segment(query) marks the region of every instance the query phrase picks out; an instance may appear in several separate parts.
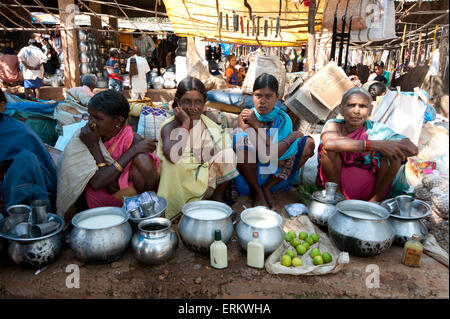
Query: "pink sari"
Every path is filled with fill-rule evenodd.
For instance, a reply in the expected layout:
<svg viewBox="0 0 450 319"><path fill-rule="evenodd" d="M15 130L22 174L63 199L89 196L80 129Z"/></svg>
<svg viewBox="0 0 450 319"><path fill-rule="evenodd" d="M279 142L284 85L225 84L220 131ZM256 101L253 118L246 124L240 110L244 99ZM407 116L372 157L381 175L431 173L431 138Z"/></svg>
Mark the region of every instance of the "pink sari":
<svg viewBox="0 0 450 319"><path fill-rule="evenodd" d="M355 199L368 201L376 182L377 161L374 158L369 165L364 165L364 157L368 154L366 153L341 152L340 154L342 162L341 177L340 178L341 190L347 199ZM327 179L320 164L320 158L323 145L321 142L318 149L319 164L318 165L318 173L316 179L316 185L320 187L325 187ZM367 134L365 124L362 128L346 136L347 137L356 140L367 140ZM389 191L390 186L384 195L386 196Z"/></svg>
<svg viewBox="0 0 450 319"><path fill-rule="evenodd" d="M104 144L113 159L117 160L129 149L133 142L134 134L131 126L125 125L118 134L106 142ZM89 208L110 206L121 207L123 204L122 200L117 199L114 195L107 192L105 188L96 191L88 185L85 190L86 200ZM129 180L129 174L132 161L130 161L124 168L124 169L118 180L120 190L130 187L134 187L133 182ZM155 155L151 153L147 153L154 161L157 169L159 168L160 162L159 158Z"/></svg>

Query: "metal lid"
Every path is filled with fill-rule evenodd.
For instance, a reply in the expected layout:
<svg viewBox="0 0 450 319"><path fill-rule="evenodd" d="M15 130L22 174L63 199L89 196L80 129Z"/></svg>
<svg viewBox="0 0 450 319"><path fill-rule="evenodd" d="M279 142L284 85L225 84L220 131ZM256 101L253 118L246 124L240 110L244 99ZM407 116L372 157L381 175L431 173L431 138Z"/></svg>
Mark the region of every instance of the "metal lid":
<svg viewBox="0 0 450 319"><path fill-rule="evenodd" d="M412 237L412 239L418 241L419 239L419 235L417 234L413 234Z"/></svg>
<svg viewBox="0 0 450 319"><path fill-rule="evenodd" d="M258 238L259 237L259 233L257 232L253 232L252 236L255 238Z"/></svg>
<svg viewBox="0 0 450 319"><path fill-rule="evenodd" d="M346 200L346 198L343 194L335 192L334 199L330 200L329 201L326 197L326 191L324 190L320 190L322 191L318 191L314 192L312 196L314 200L324 203L329 204L336 204L341 201Z"/></svg>

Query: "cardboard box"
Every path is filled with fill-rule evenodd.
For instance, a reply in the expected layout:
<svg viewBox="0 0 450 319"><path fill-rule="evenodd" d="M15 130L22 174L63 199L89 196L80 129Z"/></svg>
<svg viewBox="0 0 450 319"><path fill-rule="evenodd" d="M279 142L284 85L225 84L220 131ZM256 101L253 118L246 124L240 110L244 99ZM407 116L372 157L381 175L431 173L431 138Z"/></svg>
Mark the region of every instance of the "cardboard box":
<svg viewBox="0 0 450 319"><path fill-rule="evenodd" d="M302 88L308 89L311 93L318 101L332 111L337 105L339 105L344 94L353 87L351 82L343 70L334 62L329 62L327 65L307 80L305 84Z"/></svg>

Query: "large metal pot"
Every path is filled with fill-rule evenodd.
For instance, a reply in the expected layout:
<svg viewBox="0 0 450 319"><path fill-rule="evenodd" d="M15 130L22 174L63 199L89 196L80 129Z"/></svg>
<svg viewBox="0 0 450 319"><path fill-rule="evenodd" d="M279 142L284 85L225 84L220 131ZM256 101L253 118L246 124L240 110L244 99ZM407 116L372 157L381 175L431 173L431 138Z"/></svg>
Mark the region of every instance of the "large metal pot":
<svg viewBox="0 0 450 319"><path fill-rule="evenodd" d="M345 196L339 193L335 193L333 199L327 199L325 190L320 191L313 192L312 199L313 199L308 209L308 216L311 221L317 226L323 230L327 229L328 224L328 220L331 216L335 214L336 210L336 204L346 199Z"/></svg>
<svg viewBox="0 0 450 319"><path fill-rule="evenodd" d="M345 200L336 205L337 212L328 219L328 230L330 236L340 250L345 251L352 255L362 257L368 257L377 255L385 251L392 245L395 235L393 228L388 220L389 216L389 212L383 207L374 203L358 200Z"/></svg>
<svg viewBox="0 0 450 319"><path fill-rule="evenodd" d="M209 253L209 248L214 239L214 233L216 229L221 229L222 239L223 243L228 243L232 236L234 228L232 219L235 214L229 206L223 203L214 201L202 200L185 204L182 209L183 214L180 220L178 232L185 246L194 251L202 253ZM195 215L200 210L210 210L213 215L223 215L216 218L211 217L207 219Z"/></svg>
<svg viewBox="0 0 450 319"><path fill-rule="evenodd" d="M61 217L53 214L48 214L49 218L49 222L56 221L58 224L58 228L51 233L44 236L33 238L21 238L15 237L10 233L5 224L8 219L4 219L0 220L0 236L8 240L9 241L8 254L15 263L24 266L30 266L36 268L40 268L53 262L57 256L59 256L62 250L64 242L64 237L62 231L64 227L64 222Z"/></svg>
<svg viewBox="0 0 450 319"><path fill-rule="evenodd" d="M171 224L170 220L163 218L151 218L153 219L145 220L139 223L137 231L132 238L131 245L135 258L141 262L147 264L160 264L169 260L175 252L178 246L178 238L176 232L170 229Z"/></svg>
<svg viewBox="0 0 450 319"><path fill-rule="evenodd" d="M244 250L246 250L248 242L252 240L252 236L253 232L258 232L259 234L258 238L264 246L264 251L265 255L270 254L280 246L284 238L284 233L281 227L282 219L280 215L273 211L261 206L257 206L257 207L246 209L241 213L239 222L236 228L236 232L241 245Z"/></svg>
<svg viewBox="0 0 450 319"><path fill-rule="evenodd" d="M400 216L399 209L395 198L383 201L381 205L389 212L390 216L389 220L394 230L395 235L394 244L397 245L402 246L416 234L419 236L419 240L424 243L428 233L427 228L423 222L424 218L431 214L432 210L431 206L425 202L420 200L414 199L413 204L412 202L411 216Z"/></svg>
<svg viewBox="0 0 450 319"><path fill-rule="evenodd" d="M86 31L82 30L78 30L78 38L80 41L84 41L87 40L87 35Z"/></svg>
<svg viewBox="0 0 450 319"><path fill-rule="evenodd" d="M88 63L90 62L90 58L89 54L85 52L81 52L80 55L80 62L83 63Z"/></svg>
<svg viewBox="0 0 450 319"><path fill-rule="evenodd" d="M123 209L116 207L100 207L87 210L79 213L73 217L72 222L74 227L70 236L70 245L75 254L76 258L86 263L97 264L104 264L116 261L124 254L130 242L132 235L132 230L128 220L129 216ZM124 218L116 224L105 227L101 227L89 228L80 226L80 222L89 218L103 215L117 215Z"/></svg>
<svg viewBox="0 0 450 319"><path fill-rule="evenodd" d="M89 46L87 41L80 41L79 44L79 48L80 52L87 52L89 50Z"/></svg>

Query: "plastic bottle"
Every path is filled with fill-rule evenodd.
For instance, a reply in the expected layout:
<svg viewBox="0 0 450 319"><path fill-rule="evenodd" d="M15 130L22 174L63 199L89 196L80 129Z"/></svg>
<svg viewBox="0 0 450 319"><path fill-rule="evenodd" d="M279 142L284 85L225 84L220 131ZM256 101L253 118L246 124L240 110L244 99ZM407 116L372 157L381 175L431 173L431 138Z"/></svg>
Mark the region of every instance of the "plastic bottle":
<svg viewBox="0 0 450 319"><path fill-rule="evenodd" d="M408 266L417 267L419 267L420 263L420 259L422 255L423 251L423 246L420 242L419 240L419 236L416 234L414 234L411 240L407 241L404 246L404 249L402 259L402 263Z"/></svg>
<svg viewBox="0 0 450 319"><path fill-rule="evenodd" d="M228 265L227 254L227 247L221 239L221 231L219 230L215 230L215 240L210 246L210 260L211 266L218 269L222 269L227 267Z"/></svg>
<svg viewBox="0 0 450 319"><path fill-rule="evenodd" d="M247 264L248 266L261 269L264 268L264 246L259 239L259 235L258 232L253 232L253 238L247 245Z"/></svg>

